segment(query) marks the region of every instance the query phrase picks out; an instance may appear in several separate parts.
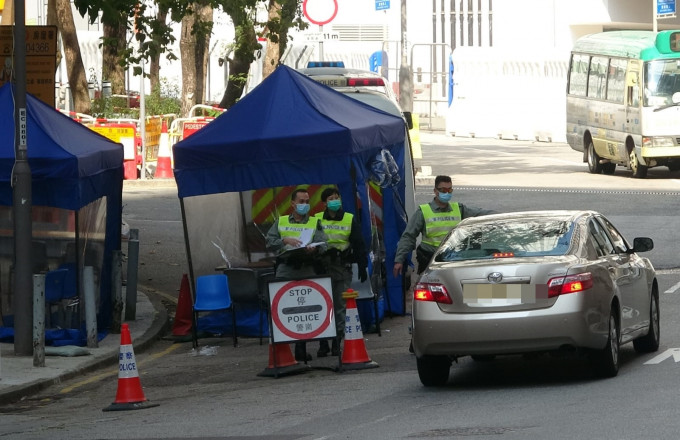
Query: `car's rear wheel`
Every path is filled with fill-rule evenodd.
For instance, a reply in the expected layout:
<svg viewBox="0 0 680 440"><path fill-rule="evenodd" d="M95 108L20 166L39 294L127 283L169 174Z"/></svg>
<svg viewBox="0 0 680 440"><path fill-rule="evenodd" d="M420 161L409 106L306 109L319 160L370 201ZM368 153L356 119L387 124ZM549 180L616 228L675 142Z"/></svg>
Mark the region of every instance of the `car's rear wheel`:
<svg viewBox="0 0 680 440"><path fill-rule="evenodd" d="M435 356L427 355L417 359L417 367L420 380L424 386L439 386L444 385L447 383L449 375L451 362L446 356Z"/></svg>
<svg viewBox="0 0 680 440"><path fill-rule="evenodd" d="M600 159L599 155L595 152L594 145L590 139L587 148L588 149L587 158L588 166L590 173L596 174L600 174L602 171L602 164L599 163Z"/></svg>
<svg viewBox="0 0 680 440"><path fill-rule="evenodd" d="M604 349L595 352L592 357L593 366L596 374L601 377L613 377L618 374L619 364L620 334L617 320L615 315L612 310L609 317L609 331L607 343Z"/></svg>
<svg viewBox="0 0 680 440"><path fill-rule="evenodd" d="M651 296L650 309L650 323L648 332L645 336L638 338L633 341L634 349L640 353L646 353L658 351L660 340L660 317L659 310L658 295L656 291L653 291Z"/></svg>

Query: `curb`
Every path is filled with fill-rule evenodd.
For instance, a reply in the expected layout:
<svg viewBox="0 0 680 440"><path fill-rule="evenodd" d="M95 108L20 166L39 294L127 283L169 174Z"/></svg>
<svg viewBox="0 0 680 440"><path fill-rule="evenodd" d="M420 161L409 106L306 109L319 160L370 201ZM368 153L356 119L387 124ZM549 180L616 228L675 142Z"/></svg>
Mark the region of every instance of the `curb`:
<svg viewBox="0 0 680 440"><path fill-rule="evenodd" d="M27 396L35 394L53 385L59 384L74 377L116 364L119 360L115 353L95 355L91 360L84 362L81 366L66 370L54 378L39 379L29 383L21 385L16 385L0 393L0 405L9 404L20 400ZM157 339L170 328L170 323L167 311L160 300L147 294L146 296L153 306L154 310L154 317L150 326L140 338L136 339L133 343L133 350L142 352L149 348L156 339ZM116 335L109 333L108 338Z"/></svg>
<svg viewBox="0 0 680 440"><path fill-rule="evenodd" d="M157 179L147 179L123 180L123 188L150 187L176 188L176 181L172 178L161 178Z"/></svg>

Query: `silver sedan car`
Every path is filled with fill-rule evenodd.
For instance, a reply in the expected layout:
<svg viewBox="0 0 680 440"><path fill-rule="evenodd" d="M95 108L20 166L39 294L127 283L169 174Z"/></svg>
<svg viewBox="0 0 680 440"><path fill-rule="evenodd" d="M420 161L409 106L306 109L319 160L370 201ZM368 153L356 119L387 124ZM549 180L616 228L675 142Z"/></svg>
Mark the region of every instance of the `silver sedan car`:
<svg viewBox="0 0 680 440"><path fill-rule="evenodd" d="M632 246L603 215L593 211L534 211L483 216L465 219L444 240L414 289L412 337L420 380L426 386L444 385L447 381L452 360L469 355L478 360L488 360L497 355L551 352L587 353L596 373L604 378L618 374L620 345L632 341L637 352L652 352L658 350L660 336L658 287L654 268L648 259L637 254L654 248L651 238L635 238Z"/></svg>

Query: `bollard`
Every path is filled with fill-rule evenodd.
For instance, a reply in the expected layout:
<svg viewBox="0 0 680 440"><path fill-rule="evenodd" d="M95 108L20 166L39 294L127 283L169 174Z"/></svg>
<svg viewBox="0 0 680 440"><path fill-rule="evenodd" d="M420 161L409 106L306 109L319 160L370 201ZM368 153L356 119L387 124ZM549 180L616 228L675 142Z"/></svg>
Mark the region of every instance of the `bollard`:
<svg viewBox="0 0 680 440"><path fill-rule="evenodd" d="M33 274L33 359L33 367L45 367L45 312L46 308L45 301L45 274Z"/></svg>
<svg viewBox="0 0 680 440"><path fill-rule="evenodd" d="M123 310L124 306L122 296L122 279L121 275L122 269L122 252L119 250L114 250L112 254L112 307L113 313L112 317L111 330L111 334L120 334L121 322L123 315Z"/></svg>
<svg viewBox="0 0 680 440"><path fill-rule="evenodd" d="M94 274L92 266L85 266L83 269L82 280L84 296L85 312L85 320L87 336L87 348L98 348L97 331L97 322L95 298L95 293Z"/></svg>
<svg viewBox="0 0 680 440"><path fill-rule="evenodd" d="M139 246L139 229L130 229L128 244L128 254L127 275L126 290L125 313L125 321L136 320L137 285L138 276Z"/></svg>

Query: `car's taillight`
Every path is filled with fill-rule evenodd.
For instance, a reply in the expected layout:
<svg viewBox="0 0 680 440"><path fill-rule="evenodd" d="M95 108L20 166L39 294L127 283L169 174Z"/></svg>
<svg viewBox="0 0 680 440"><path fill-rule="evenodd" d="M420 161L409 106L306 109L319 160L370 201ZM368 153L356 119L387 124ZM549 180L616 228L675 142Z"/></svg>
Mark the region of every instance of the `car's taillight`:
<svg viewBox="0 0 680 440"><path fill-rule="evenodd" d="M348 78L347 82L348 86L384 86L384 82L382 78Z"/></svg>
<svg viewBox="0 0 680 440"><path fill-rule="evenodd" d="M591 288L593 285L593 278L591 272L572 275L569 275L562 277L553 278L548 281L548 298L560 295L578 292Z"/></svg>
<svg viewBox="0 0 680 440"><path fill-rule="evenodd" d="M452 300L448 293L448 292L444 285L436 283L418 283L414 290L414 300L419 301L427 301L445 304L452 304Z"/></svg>

